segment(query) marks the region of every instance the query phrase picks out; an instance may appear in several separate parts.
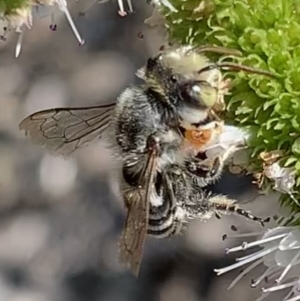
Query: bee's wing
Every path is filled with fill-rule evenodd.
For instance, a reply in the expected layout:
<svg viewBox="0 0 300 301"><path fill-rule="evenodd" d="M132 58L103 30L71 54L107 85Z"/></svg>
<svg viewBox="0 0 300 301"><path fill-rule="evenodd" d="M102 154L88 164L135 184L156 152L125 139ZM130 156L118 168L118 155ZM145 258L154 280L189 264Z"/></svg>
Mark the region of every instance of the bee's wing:
<svg viewBox="0 0 300 301"><path fill-rule="evenodd" d="M148 155L148 159L143 174L141 188L131 194L131 198L127 202L128 211L124 229L119 243L120 251L119 257L121 262L122 263L129 266L135 276L138 276L143 254L143 249L147 233L149 212L149 201L151 189L153 185L157 162L157 155L155 151L153 151Z"/></svg>
<svg viewBox="0 0 300 301"><path fill-rule="evenodd" d="M25 135L30 137L33 144L39 145L44 147L52 153L66 157L70 156L75 151L96 138L100 138L102 133L106 130L112 117L115 106L115 104L110 104L110 105L90 107L74 108L58 108L45 110L34 113L24 119L19 125L19 130L25 130Z"/></svg>

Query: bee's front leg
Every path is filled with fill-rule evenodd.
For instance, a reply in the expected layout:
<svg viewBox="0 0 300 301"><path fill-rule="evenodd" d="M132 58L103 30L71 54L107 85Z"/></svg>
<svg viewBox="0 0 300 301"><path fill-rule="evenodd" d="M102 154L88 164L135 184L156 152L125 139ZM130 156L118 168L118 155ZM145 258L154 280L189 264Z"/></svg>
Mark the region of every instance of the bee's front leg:
<svg viewBox="0 0 300 301"><path fill-rule="evenodd" d="M205 187L217 180L220 177L223 170L224 164L222 159L219 155L219 157L216 157L213 161L208 163L203 161L196 158L194 158L190 160L185 162L185 165L189 173L191 173L193 178L199 187Z"/></svg>

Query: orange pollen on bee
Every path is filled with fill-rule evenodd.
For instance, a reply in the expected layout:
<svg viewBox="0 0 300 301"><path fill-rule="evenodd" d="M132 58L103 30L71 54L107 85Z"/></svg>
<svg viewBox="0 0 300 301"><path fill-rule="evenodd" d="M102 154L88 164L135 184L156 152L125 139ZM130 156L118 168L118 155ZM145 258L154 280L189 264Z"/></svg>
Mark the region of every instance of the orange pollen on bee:
<svg viewBox="0 0 300 301"><path fill-rule="evenodd" d="M184 135L185 140L184 144L185 148L192 148L197 150L201 150L205 148L205 146L212 142L215 139L222 133L223 128L223 124L220 122L216 122L214 126L211 128L206 129L204 128L190 129L186 129Z"/></svg>
<svg viewBox="0 0 300 301"><path fill-rule="evenodd" d="M185 139L187 139L189 143L190 143L198 148L200 148L204 146L208 143L209 143L213 135L213 131L210 129L208 130L186 130L185 135Z"/></svg>

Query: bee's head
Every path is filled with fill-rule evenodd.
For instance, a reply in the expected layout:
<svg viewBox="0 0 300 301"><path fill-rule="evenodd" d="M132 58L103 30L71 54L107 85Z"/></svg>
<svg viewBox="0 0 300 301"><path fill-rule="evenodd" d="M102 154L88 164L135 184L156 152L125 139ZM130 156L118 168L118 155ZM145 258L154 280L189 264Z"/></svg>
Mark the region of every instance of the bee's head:
<svg viewBox="0 0 300 301"><path fill-rule="evenodd" d="M180 110L181 107L189 107L197 109L207 109L213 106L217 99L218 92L216 84L220 78L221 74L219 70L215 69L206 71L202 74L198 73L199 69L209 64L208 58L193 51L187 51L187 48L182 47L176 50L161 52L157 55L148 59L145 69L145 79L152 89L153 89L161 95L162 100L174 106Z"/></svg>
<svg viewBox="0 0 300 301"><path fill-rule="evenodd" d="M169 105L173 106L181 116L185 119L189 116L193 116L190 122L194 123L197 118L205 118L207 111L215 105L218 100L219 95L220 83L223 79L220 69L228 69L238 71L243 70L249 72L272 76L269 72L255 69L245 66L232 63L211 63L206 56L202 55L204 51L211 51L223 53L230 53L236 55L238 51L215 47L204 47L198 51L189 47L184 46L174 50L170 50L162 51L155 56L149 58L145 67L142 77L152 90L159 94L161 100Z"/></svg>

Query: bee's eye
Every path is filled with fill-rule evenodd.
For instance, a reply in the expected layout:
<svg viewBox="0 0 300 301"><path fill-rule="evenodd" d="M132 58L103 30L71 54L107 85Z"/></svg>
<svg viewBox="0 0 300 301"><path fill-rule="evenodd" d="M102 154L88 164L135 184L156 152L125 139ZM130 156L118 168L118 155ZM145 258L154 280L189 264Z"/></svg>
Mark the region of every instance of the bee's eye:
<svg viewBox="0 0 300 301"><path fill-rule="evenodd" d="M202 107L207 107L205 108L211 107L214 105L218 97L218 91L209 84L205 82L201 81L198 81L194 82L187 82L180 86L180 94L183 100L187 103Z"/></svg>

